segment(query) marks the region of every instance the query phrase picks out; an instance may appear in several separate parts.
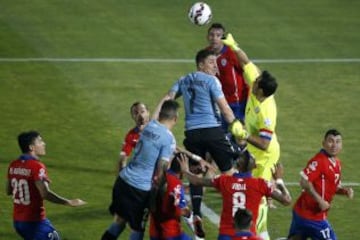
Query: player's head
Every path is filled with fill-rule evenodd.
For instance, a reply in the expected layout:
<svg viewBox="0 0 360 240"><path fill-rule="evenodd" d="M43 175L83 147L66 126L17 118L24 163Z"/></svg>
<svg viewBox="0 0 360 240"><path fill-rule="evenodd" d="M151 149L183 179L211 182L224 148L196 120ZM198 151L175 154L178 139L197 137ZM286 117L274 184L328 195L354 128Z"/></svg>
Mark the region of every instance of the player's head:
<svg viewBox="0 0 360 240"><path fill-rule="evenodd" d="M217 53L219 53L222 49L224 45L222 41L223 36L224 38L225 32L225 27L220 23L213 23L208 29L207 35L207 39L210 45L210 48L216 52Z"/></svg>
<svg viewBox="0 0 360 240"><path fill-rule="evenodd" d="M234 226L236 231L243 231L250 230L250 228L252 221L252 213L251 211L247 209L243 209L239 208L236 212L234 216Z"/></svg>
<svg viewBox="0 0 360 240"><path fill-rule="evenodd" d="M342 149L342 138L341 134L338 130L334 129L330 129L325 133L324 138L322 144L323 145L323 149L331 156L335 156L339 154Z"/></svg>
<svg viewBox="0 0 360 240"><path fill-rule="evenodd" d="M141 126L147 124L149 121L149 115L150 115L149 111L147 107L144 103L138 101L134 103L133 103L130 108L130 111L132 119L135 121L136 126L140 127Z"/></svg>
<svg viewBox="0 0 360 240"><path fill-rule="evenodd" d="M198 52L196 56L196 62L197 68L198 70L206 73L212 75L216 75L216 74L218 71L216 60L216 57L214 51L207 49L203 49L199 51Z"/></svg>
<svg viewBox="0 0 360 240"><path fill-rule="evenodd" d="M236 167L239 171L241 173L250 172L256 167L255 160L254 156L247 150L246 149L239 153L236 163Z"/></svg>
<svg viewBox="0 0 360 240"><path fill-rule="evenodd" d="M173 121L175 125L178 117L178 110L180 106L178 102L174 100L166 100L162 105L159 115L159 121Z"/></svg>
<svg viewBox="0 0 360 240"><path fill-rule="evenodd" d="M278 86L276 79L267 71L266 70L261 73L261 74L256 80L254 84L253 91L254 94L258 94L261 90L261 95L265 97L267 97L275 93L276 90Z"/></svg>
<svg viewBox="0 0 360 240"><path fill-rule="evenodd" d="M27 153L32 154L38 156L45 155L45 143L42 139L38 131L29 131L27 132L23 132L18 135L18 143L22 153Z"/></svg>
<svg viewBox="0 0 360 240"><path fill-rule="evenodd" d="M183 154L179 152L177 153L175 153L170 165L170 168L169 169L175 173L181 173L181 167L179 162L181 159L180 154Z"/></svg>

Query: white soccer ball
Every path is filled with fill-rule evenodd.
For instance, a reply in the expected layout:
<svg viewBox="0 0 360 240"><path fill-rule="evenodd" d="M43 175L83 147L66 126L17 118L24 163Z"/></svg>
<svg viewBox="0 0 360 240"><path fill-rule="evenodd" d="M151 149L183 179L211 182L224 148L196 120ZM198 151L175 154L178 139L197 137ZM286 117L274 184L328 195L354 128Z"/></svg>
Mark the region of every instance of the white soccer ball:
<svg viewBox="0 0 360 240"><path fill-rule="evenodd" d="M211 21L212 17L212 13L211 9L208 4L207 4L204 2L198 2L194 4L193 4L189 11L188 16L191 22L196 25L200 25L199 26L208 24Z"/></svg>

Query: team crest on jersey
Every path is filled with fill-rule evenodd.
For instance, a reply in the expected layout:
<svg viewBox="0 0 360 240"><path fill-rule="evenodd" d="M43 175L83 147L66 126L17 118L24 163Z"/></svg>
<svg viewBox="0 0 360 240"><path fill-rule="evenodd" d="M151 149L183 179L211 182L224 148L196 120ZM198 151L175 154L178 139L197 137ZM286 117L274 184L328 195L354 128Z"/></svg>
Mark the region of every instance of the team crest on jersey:
<svg viewBox="0 0 360 240"><path fill-rule="evenodd" d="M224 59L221 59L221 64L222 66L226 66L227 65L227 61L224 57Z"/></svg>
<svg viewBox="0 0 360 240"><path fill-rule="evenodd" d="M254 111L255 111L256 114L260 112L260 108L258 107L256 107Z"/></svg>
<svg viewBox="0 0 360 240"><path fill-rule="evenodd" d="M43 168L42 167L39 171L39 177L42 179L46 176L45 169Z"/></svg>
<svg viewBox="0 0 360 240"><path fill-rule="evenodd" d="M317 161L313 161L309 166L309 168L313 171L315 171L318 165Z"/></svg>
<svg viewBox="0 0 360 240"><path fill-rule="evenodd" d="M272 122L271 119L267 118L264 120L264 122L265 126L269 127L270 126Z"/></svg>

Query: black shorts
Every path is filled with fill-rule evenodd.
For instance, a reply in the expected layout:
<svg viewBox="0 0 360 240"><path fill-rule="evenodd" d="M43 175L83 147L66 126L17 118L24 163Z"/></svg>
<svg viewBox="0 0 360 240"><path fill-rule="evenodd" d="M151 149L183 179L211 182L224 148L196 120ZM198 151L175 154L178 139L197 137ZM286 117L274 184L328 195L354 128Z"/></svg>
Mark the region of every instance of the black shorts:
<svg viewBox="0 0 360 240"><path fill-rule="evenodd" d="M206 151L210 154L216 163L221 172L229 171L232 168L234 159L236 159L239 153L236 148L234 148L230 140L226 135L222 127L215 127L213 128L209 128L197 129L185 131L185 138L183 143L186 149L191 152L205 158ZM197 164L193 161L189 161L190 164Z"/></svg>
<svg viewBox="0 0 360 240"><path fill-rule="evenodd" d="M113 187L112 198L112 202L109 208L109 210L112 215L115 213L128 222L131 228L136 231L142 232L145 230L146 222L148 217L149 209L150 191L146 191L140 190L126 183L122 178L118 177Z"/></svg>

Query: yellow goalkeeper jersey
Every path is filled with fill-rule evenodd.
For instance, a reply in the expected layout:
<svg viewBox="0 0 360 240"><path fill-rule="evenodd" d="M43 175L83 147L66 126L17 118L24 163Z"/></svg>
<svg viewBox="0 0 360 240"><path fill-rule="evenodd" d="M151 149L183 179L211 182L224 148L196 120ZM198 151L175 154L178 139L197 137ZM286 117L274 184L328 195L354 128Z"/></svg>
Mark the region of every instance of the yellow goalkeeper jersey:
<svg viewBox="0 0 360 240"><path fill-rule="evenodd" d="M252 92L253 84L260 74L259 69L251 62L250 62L244 66L244 75L246 80L250 87L250 92L246 106L245 117L245 126L250 135L256 135L271 141L267 150L262 150L249 143L248 144L248 150L255 156L257 167L252 174L257 177L262 177L267 180L271 180L271 172L270 170L279 159L280 155L280 148L275 131L276 125L277 112L276 103L273 95L266 98L263 102L259 102L256 97Z"/></svg>

